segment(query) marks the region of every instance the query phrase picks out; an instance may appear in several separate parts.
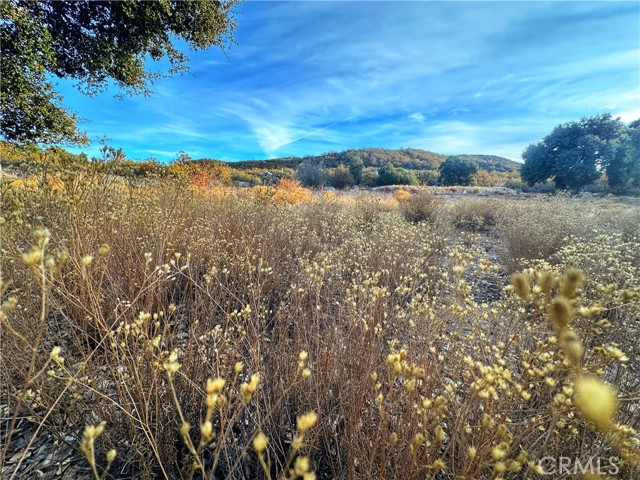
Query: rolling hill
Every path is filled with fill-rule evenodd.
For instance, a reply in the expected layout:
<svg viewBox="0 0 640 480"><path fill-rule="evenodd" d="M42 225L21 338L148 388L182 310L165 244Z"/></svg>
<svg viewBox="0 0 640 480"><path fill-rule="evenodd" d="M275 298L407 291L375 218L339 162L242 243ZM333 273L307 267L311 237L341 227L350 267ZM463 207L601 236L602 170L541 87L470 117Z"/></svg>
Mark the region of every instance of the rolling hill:
<svg viewBox="0 0 640 480"><path fill-rule="evenodd" d="M351 149L340 152L331 152L316 156L296 157L285 157L268 160L250 160L230 162L225 162L231 167L239 170L262 169L267 170L271 169L296 168L302 161L310 161L314 163L322 163L329 168L335 167L342 163L349 164L360 159L364 166L376 168L389 163L396 167L400 167L410 170L437 170L439 166L448 156L424 150L409 148L395 150L379 148L362 148L360 149ZM520 164L506 158L493 155L465 154L457 157L474 160L478 163L479 167L490 172L517 172L520 168Z"/></svg>

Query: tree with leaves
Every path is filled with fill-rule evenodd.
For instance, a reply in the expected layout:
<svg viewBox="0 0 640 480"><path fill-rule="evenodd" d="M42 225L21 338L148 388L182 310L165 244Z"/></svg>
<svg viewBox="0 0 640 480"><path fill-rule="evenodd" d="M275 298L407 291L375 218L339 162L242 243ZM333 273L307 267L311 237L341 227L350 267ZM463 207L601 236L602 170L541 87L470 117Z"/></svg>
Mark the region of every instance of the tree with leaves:
<svg viewBox="0 0 640 480"><path fill-rule="evenodd" d="M319 162L315 161L311 158L307 158L301 162L296 171L296 175L303 187L317 187L325 183L327 176L327 172L323 162Z"/></svg>
<svg viewBox="0 0 640 480"><path fill-rule="evenodd" d="M350 169L344 164L339 164L338 166L330 171L327 177L327 181L330 186L337 189L342 190L350 188L354 185L355 181Z"/></svg>
<svg viewBox="0 0 640 480"><path fill-rule="evenodd" d="M630 123L627 127L624 133L620 135L618 148L607 166L606 170L608 183L613 191L623 192L627 190L640 188L640 118Z"/></svg>
<svg viewBox="0 0 640 480"><path fill-rule="evenodd" d="M439 167L439 180L442 185L461 185L463 186L470 185L474 177L478 171L478 164L473 160L455 156L447 158Z"/></svg>
<svg viewBox="0 0 640 480"><path fill-rule="evenodd" d="M128 0L99 2L87 0L63 1L1 0L0 5L0 39L1 49L0 134L7 140L22 143L87 143L87 136L78 131L76 115L66 109L50 80L51 76L78 81L78 89L91 96L105 90L111 80L127 94L148 94L152 81L166 74L147 70L144 61L169 59L169 75L187 71L188 58L174 46L175 39L182 39L193 49L204 49L215 46L225 49L232 40L232 33L235 28L234 9L239 0L141 1Z"/></svg>
<svg viewBox="0 0 640 480"><path fill-rule="evenodd" d="M630 145L630 129L618 118L614 118L608 113L556 126L540 143L529 145L523 154L524 164L521 171L522 179L530 185L552 179L557 188L577 191L581 188L595 181L605 172L610 187L615 190L619 189L628 182L631 169L629 165L633 164L633 149Z"/></svg>
<svg viewBox="0 0 640 480"><path fill-rule="evenodd" d="M418 181L414 173L405 169L393 166L391 163L387 163L378 170L378 175L376 181L376 186L397 185L417 185Z"/></svg>

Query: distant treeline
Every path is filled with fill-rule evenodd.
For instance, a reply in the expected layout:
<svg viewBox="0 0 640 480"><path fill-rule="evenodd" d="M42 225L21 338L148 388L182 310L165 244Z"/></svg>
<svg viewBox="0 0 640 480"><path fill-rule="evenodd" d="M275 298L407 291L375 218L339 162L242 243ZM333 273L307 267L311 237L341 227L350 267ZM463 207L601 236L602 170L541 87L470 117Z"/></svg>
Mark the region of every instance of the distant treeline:
<svg viewBox="0 0 640 480"><path fill-rule="evenodd" d="M295 157L286 157L269 160L252 160L232 162L227 162L232 168L243 169L296 168L304 161L309 161L315 163L322 163L328 168L334 168L342 164L348 165L360 160L364 167L381 167L387 164L410 170L438 170L441 164L449 156L419 149L407 148L397 150L378 148L363 148L359 149L349 149L342 152L330 152L315 156ZM458 158L475 161L479 168L492 172L518 172L520 164L503 157L491 155L479 155L457 155Z"/></svg>
<svg viewBox="0 0 640 480"><path fill-rule="evenodd" d="M322 185L343 189L356 185L363 186L378 186L392 184L430 185L449 184L450 180L467 185L471 183L483 186L503 185L510 182L518 182L520 164L499 156L487 155L467 155L449 156L419 149L408 148L395 150L379 148L347 149L341 152L330 152L315 156L278 158L270 160L252 160L226 163L234 170L234 180L252 183L257 182L260 172L267 171L279 174L291 172L306 186L315 187ZM454 177L443 177L440 170L447 161L454 166Z"/></svg>
<svg viewBox="0 0 640 480"><path fill-rule="evenodd" d="M270 160L252 160L233 162L225 162L213 159L193 159L182 151L175 160L167 165L154 159L138 160L128 159L123 151L104 146L101 157L89 159L85 154L73 154L60 147L41 148L35 145L21 146L6 142L0 142L1 161L4 166L12 165L24 172L42 168L71 169L84 165L109 164L109 173L129 178L175 176L183 176L197 168L218 172L214 177L238 184L258 185L265 182L265 177L271 181L286 177L299 179L304 186L315 187L323 185L341 189L356 186L375 186L393 184L429 185L440 184L474 184L484 186L503 185L508 182L517 182L519 178L519 164L505 158L491 155L461 155L452 157L423 150L409 148L396 150L376 148L351 149L341 152L330 152L315 156L278 158ZM445 176L441 176L443 164L445 168Z"/></svg>

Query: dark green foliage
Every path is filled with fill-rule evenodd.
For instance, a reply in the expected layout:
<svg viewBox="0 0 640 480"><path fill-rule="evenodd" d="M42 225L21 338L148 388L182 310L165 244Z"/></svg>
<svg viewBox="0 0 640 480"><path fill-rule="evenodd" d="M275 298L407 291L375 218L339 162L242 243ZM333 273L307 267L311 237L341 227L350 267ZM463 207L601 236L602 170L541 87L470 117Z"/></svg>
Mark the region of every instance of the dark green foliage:
<svg viewBox="0 0 640 480"><path fill-rule="evenodd" d="M614 155L606 170L608 182L612 190L621 192L640 188L640 119L630 123L623 135L620 136L619 142L619 146Z"/></svg>
<svg viewBox="0 0 640 480"><path fill-rule="evenodd" d="M328 176L327 181L330 186L337 189L347 189L354 185L354 178L349 168L343 164L339 164L336 168L332 170Z"/></svg>
<svg viewBox="0 0 640 480"><path fill-rule="evenodd" d="M628 124L628 131L629 135L628 142L628 159L627 163L628 167L629 182L633 185L634 188L640 188L640 118Z"/></svg>
<svg viewBox="0 0 640 480"><path fill-rule="evenodd" d="M522 179L530 185L552 179L557 188L576 191L585 186L593 183L606 171L609 187L618 191L636 182L634 173L638 150L632 146L633 128L625 126L619 118L613 119L609 113L582 119L578 122L570 122L559 125L539 143L530 145L523 153L524 164L521 170Z"/></svg>
<svg viewBox="0 0 640 480"><path fill-rule="evenodd" d="M376 182L377 186L394 185L417 185L418 183L417 179L413 173L404 169L395 167L391 164L386 164L378 170L378 176Z"/></svg>
<svg viewBox="0 0 640 480"><path fill-rule="evenodd" d="M439 172L439 180L442 185L460 185L464 186L469 185L478 171L478 164L473 160L459 156L453 156L448 158L440 165Z"/></svg>
<svg viewBox="0 0 640 480"><path fill-rule="evenodd" d="M327 173L323 163L315 161L311 159L305 159L298 167L296 171L296 175L304 187L316 187L321 185L327 180Z"/></svg>
<svg viewBox="0 0 640 480"><path fill-rule="evenodd" d="M414 171L437 172L440 165L447 157L444 155L418 149L404 149L394 150L378 148L365 148L361 149L352 149L341 152L331 152L316 156L308 156L303 158L293 157L287 157L270 160L253 160L234 162L230 162L230 166L237 169L246 169L261 168L265 169L284 168L296 168L301 163L306 160L321 162L328 168L334 168L341 164L348 166L357 184L363 183L362 176L365 168L370 167L379 168L389 163L394 166ZM521 165L503 157L487 155L459 155L460 158L476 161L480 167L490 172L517 172Z"/></svg>
<svg viewBox="0 0 640 480"><path fill-rule="evenodd" d="M437 170L416 170L414 172L417 178L420 185L426 185L430 186L432 185L436 185L438 180L439 174Z"/></svg>
<svg viewBox="0 0 640 480"><path fill-rule="evenodd" d="M370 167L366 167L363 171L361 185L368 187L374 187L377 185L378 175L378 170L374 168Z"/></svg>
<svg viewBox="0 0 640 480"><path fill-rule="evenodd" d="M57 1L4 0L0 3L1 25L2 94L1 98L2 124L0 132L5 139L18 142L57 143L63 141L82 144L87 142L86 136L77 132L76 118L59 104L61 100L46 75L78 80L80 89L90 95L103 91L111 79L128 94L148 93L150 84L163 74L146 70L144 63L147 58L154 60L169 59L169 74L186 71L188 58L174 47L173 42L180 37L193 49L204 49L212 46L225 47L235 26L232 16L237 0L231 0L224 3L205 0L156 2L79 0L71 2Z"/></svg>
<svg viewBox="0 0 640 480"><path fill-rule="evenodd" d="M514 172L519 170L520 164L514 162L499 156L491 155L474 154L472 155L462 154L464 155L456 155L457 158L474 162L477 164L478 168L491 172Z"/></svg>
<svg viewBox="0 0 640 480"><path fill-rule="evenodd" d="M61 98L46 77L46 65L51 63L56 56L51 44L52 39L47 29L34 17L27 10L19 9L11 3L4 0L0 4L0 12L2 20L0 27L0 44L2 88L0 90L0 133L4 138L20 142L46 142L56 143L66 140L78 144L85 144L89 141L86 136L77 133L76 125L77 119L61 105Z"/></svg>
<svg viewBox="0 0 640 480"><path fill-rule="evenodd" d="M445 156L435 153L418 149L404 149L394 150L379 148L364 148L360 149L352 149L344 152L324 155L333 156L335 164L352 162L360 160L364 166L381 167L389 163L396 167L400 167L408 169L435 169L444 160ZM335 166L328 158L325 162L329 166Z"/></svg>
<svg viewBox="0 0 640 480"><path fill-rule="evenodd" d="M347 158L347 165L350 173L353 180L353 183L358 184L362 182L363 175L364 169L364 163L361 159L357 158Z"/></svg>
<svg viewBox="0 0 640 480"><path fill-rule="evenodd" d="M228 162L228 165L233 168L239 170L268 170L270 171L278 169L297 169L300 164L306 159L310 159L311 162L315 157L305 157L305 159L297 157L285 157L269 160L248 160Z"/></svg>

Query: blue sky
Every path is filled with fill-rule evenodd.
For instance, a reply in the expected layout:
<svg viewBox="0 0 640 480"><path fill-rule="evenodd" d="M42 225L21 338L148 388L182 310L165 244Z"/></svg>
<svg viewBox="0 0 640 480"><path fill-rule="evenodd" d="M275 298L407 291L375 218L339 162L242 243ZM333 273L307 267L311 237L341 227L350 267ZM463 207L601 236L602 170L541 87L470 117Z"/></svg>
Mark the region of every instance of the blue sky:
<svg viewBox="0 0 640 480"><path fill-rule="evenodd" d="M91 98L78 93L70 82L57 83L65 104L87 121L81 125L92 139L107 135L110 145L124 150L129 158L171 161L183 150L195 158L203 157L232 160L301 156L361 147L420 148L446 154L477 153L502 155L517 161L527 144L538 141L559 123L610 111L627 122L640 117L640 2L535 2L504 1L500 2L416 1L410 2L334 1L312 2L250 1L238 6L236 43L224 54L218 49L190 53L192 76L180 76L158 80L151 96L114 99L115 89ZM99 147L96 141L91 146L74 150L96 155Z"/></svg>

